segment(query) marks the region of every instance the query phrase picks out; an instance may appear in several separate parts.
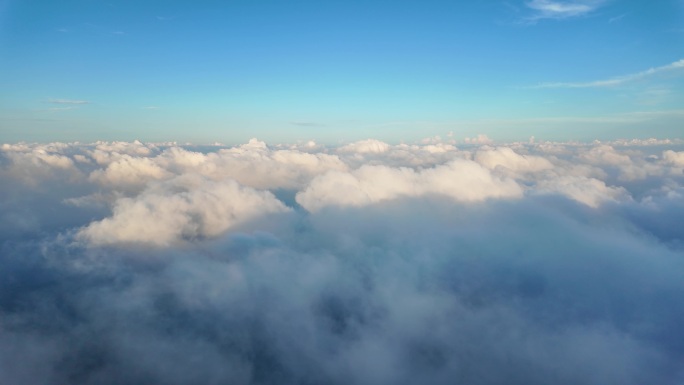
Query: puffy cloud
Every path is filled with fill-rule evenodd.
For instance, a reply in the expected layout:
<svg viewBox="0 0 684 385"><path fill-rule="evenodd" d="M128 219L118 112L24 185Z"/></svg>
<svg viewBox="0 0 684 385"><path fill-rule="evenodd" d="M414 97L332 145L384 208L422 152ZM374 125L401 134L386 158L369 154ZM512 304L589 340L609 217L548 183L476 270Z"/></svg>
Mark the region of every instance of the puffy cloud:
<svg viewBox="0 0 684 385"><path fill-rule="evenodd" d="M32 146L24 144L14 144L16 145L3 144L0 149L11 162L17 164L17 168L24 167L34 167L31 171L35 172L37 168L58 169L72 169L74 165L72 160L60 153L63 146L55 145L40 145Z"/></svg>
<svg viewBox="0 0 684 385"><path fill-rule="evenodd" d="M62 154L63 145L37 145L17 144L13 145L7 144L3 144L0 148L0 162L7 164L0 172L0 176L15 179L34 186L44 179L63 178L77 178L82 176L76 167L72 159ZM6 159L2 162L2 158Z"/></svg>
<svg viewBox="0 0 684 385"><path fill-rule="evenodd" d="M680 167L684 167L684 151L676 152L671 150L667 150L663 152L662 157L664 161L668 164L669 164Z"/></svg>
<svg viewBox="0 0 684 385"><path fill-rule="evenodd" d="M155 163L153 159L142 157L134 157L124 154L119 159L109 163L105 169L97 169L90 174L89 179L94 182L115 188L144 187L149 181L169 178L172 174L165 170Z"/></svg>
<svg viewBox="0 0 684 385"><path fill-rule="evenodd" d="M430 194L439 194L461 201L477 202L492 198L513 198L522 196L522 190L514 180L495 177L487 170L475 162L464 160L454 160L444 165L433 168L416 171L409 168L393 168L385 166L364 166L349 173L337 172L330 172L313 180L309 186L296 197L298 203L310 211L315 211L327 206L362 206L400 197L420 196Z"/></svg>
<svg viewBox="0 0 684 385"><path fill-rule="evenodd" d="M554 167L550 161L540 156L524 155L518 154L512 149L508 147L500 147L493 149L486 149L478 151L475 155L474 160L489 169L494 169L497 167L504 167L515 172L519 172L523 173L534 172L551 169Z"/></svg>
<svg viewBox="0 0 684 385"><path fill-rule="evenodd" d="M467 144L475 144L484 145L493 143L493 139L492 141L488 136L483 134L480 134L475 137L470 138L466 137L463 141Z"/></svg>
<svg viewBox="0 0 684 385"><path fill-rule="evenodd" d="M32 307L11 307L9 296L0 301L3 318L3 345L1 362L12 368L23 367L25 357L36 357L38 371L16 370L0 372L1 379L76 381L80 383L154 383L221 382L250 383L359 382L372 384L451 383L455 377L474 384L517 382L533 384L557 383L588 384L608 382L676 384L682 376L678 363L684 348L679 320L684 313L681 254L635 235L598 213L531 200L499 201L487 208L442 200L392 201L362 209L313 214L271 229L269 233L236 233L191 247L135 251L136 259L121 258L122 249L65 248L58 243L41 246L53 265L28 265L25 259L4 259L3 279L12 274L22 280L2 279L2 286ZM74 270L68 267L73 258L91 268ZM139 261L141 252L157 262Z"/></svg>
<svg viewBox="0 0 684 385"><path fill-rule="evenodd" d="M255 140L245 145L226 148L126 143L6 145L0 153L0 202L0 383L157 384L217 383L246 384L356 383L369 384L587 384L681 384L683 378L684 252L684 187L679 144L620 145L536 142L473 148L438 142L392 145L378 153L343 152L322 146L270 146ZM647 171L645 178L620 178L629 167ZM37 184L14 183L22 177Z"/></svg>
<svg viewBox="0 0 684 385"><path fill-rule="evenodd" d="M133 142L96 142L93 148L88 151L89 155L100 165L106 165L117 160L124 155L135 156L148 156L154 153L158 149L152 144L144 144L137 140Z"/></svg>
<svg viewBox="0 0 684 385"><path fill-rule="evenodd" d="M570 176L566 176L540 182L536 190L540 193L554 193L563 195L594 208L605 202L613 202L630 199L630 195L624 188L607 186L603 181L593 178Z"/></svg>
<svg viewBox="0 0 684 385"><path fill-rule="evenodd" d="M300 188L318 174L331 170L344 170L348 167L336 156L323 153L317 153L313 154L296 150L272 150L263 142L253 139L247 144L227 149L221 149L216 152L207 154L185 150L176 146L166 150L154 160L158 165L177 174L193 172L206 176L215 180L230 178L234 179L245 185L262 189L273 189L278 188L293 189Z"/></svg>
<svg viewBox="0 0 684 385"><path fill-rule="evenodd" d="M659 165L647 162L646 156L639 151L631 151L631 153L620 153L614 147L607 145L598 145L592 147L586 151L580 153L578 156L584 163L612 168L618 171L618 179L628 181L647 178L652 175L662 175L666 170Z"/></svg>
<svg viewBox="0 0 684 385"><path fill-rule="evenodd" d="M339 148L338 150L339 152L364 153L383 153L389 151L390 145L381 141L373 139L367 139L348 144Z"/></svg>
<svg viewBox="0 0 684 385"><path fill-rule="evenodd" d="M112 217L90 224L79 232L80 237L95 245L127 243L139 243L160 246L166 246L187 239L214 237L239 224L265 214L283 212L289 210L270 193L257 191L240 185L232 180L217 182L195 177L180 177L168 181L152 185L146 190L134 198L121 198L115 203Z"/></svg>
<svg viewBox="0 0 684 385"><path fill-rule="evenodd" d="M469 152L461 150L452 144L438 141L431 141L427 143L415 144L409 144L403 143L395 145L387 145L387 150L380 152L351 152L336 150L341 160L351 168L355 169L365 165L381 165L393 167L432 167L443 164L455 159L468 159L470 156Z"/></svg>
<svg viewBox="0 0 684 385"><path fill-rule="evenodd" d="M608 143L614 145L627 146L646 146L665 145L682 144L684 140L680 139L664 139L651 138L647 139L619 139Z"/></svg>
<svg viewBox="0 0 684 385"><path fill-rule="evenodd" d="M581 158L591 164L604 164L616 166L627 165L631 165L632 162L629 156L617 152L612 146L606 145L599 145L589 149L587 152L580 154Z"/></svg>

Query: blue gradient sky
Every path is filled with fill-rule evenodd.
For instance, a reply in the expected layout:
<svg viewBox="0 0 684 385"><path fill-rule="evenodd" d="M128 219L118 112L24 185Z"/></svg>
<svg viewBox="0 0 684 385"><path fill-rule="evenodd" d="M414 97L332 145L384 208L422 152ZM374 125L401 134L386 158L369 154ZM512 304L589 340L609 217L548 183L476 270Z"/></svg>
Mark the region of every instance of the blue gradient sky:
<svg viewBox="0 0 684 385"><path fill-rule="evenodd" d="M0 141L167 140L236 143L255 137L271 142L307 140L336 143L369 137L398 142L451 133L457 139L482 133L498 140L516 140L531 137L553 140L684 136L684 0L554 1L550 0L468 1L96 1L0 0Z"/></svg>

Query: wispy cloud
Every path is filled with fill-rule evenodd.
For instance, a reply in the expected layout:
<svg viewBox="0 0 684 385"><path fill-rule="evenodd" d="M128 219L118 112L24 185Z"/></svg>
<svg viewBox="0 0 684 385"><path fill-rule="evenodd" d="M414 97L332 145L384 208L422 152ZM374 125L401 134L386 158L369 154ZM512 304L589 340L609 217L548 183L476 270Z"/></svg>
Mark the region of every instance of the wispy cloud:
<svg viewBox="0 0 684 385"><path fill-rule="evenodd" d="M62 99L51 99L47 102L54 104L62 104L81 105L88 104L91 102L83 100Z"/></svg>
<svg viewBox="0 0 684 385"><path fill-rule="evenodd" d="M303 127L322 127L326 125L321 123L309 121L291 121L290 124Z"/></svg>
<svg viewBox="0 0 684 385"><path fill-rule="evenodd" d="M68 106L66 107L53 107L48 109L48 111L55 112L71 110L75 109L77 107L72 106Z"/></svg>
<svg viewBox="0 0 684 385"><path fill-rule="evenodd" d="M608 21L609 23L613 23L621 20L628 14L623 14L613 17L611 17Z"/></svg>
<svg viewBox="0 0 684 385"><path fill-rule="evenodd" d="M585 82L565 82L543 83L529 88L541 89L544 88L586 88L607 87L618 86L630 82L642 79L661 73L684 69L684 59L679 60L667 65L651 68L647 70L636 73L608 79Z"/></svg>
<svg viewBox="0 0 684 385"><path fill-rule="evenodd" d="M533 10L534 14L526 20L531 21L535 21L543 19L562 19L586 15L594 11L605 4L606 0L587 0L565 1L543 0L530 0L525 3L527 7Z"/></svg>
<svg viewBox="0 0 684 385"><path fill-rule="evenodd" d="M517 119L508 120L507 122L530 123L637 123L660 118L675 117L679 117L684 116L684 110L662 110L660 111L639 111L626 113L596 116L570 116L548 117L537 118Z"/></svg>

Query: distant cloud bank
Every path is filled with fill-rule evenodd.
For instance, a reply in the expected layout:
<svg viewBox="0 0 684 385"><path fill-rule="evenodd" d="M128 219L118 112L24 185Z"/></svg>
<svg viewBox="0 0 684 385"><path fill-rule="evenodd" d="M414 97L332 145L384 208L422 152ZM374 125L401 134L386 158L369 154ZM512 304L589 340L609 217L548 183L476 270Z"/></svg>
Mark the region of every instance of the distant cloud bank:
<svg viewBox="0 0 684 385"><path fill-rule="evenodd" d="M185 146L131 142L3 144L0 153L0 383L157 384L227 383L234 384L453 384L681 384L684 379L684 332L681 327L684 305L684 141L656 139L585 143L529 142L497 144L483 134L461 142L431 138L419 144L389 144L372 138L332 148L310 142L292 145L269 145L254 138L242 146ZM552 1L533 1L536 6L552 7Z"/></svg>

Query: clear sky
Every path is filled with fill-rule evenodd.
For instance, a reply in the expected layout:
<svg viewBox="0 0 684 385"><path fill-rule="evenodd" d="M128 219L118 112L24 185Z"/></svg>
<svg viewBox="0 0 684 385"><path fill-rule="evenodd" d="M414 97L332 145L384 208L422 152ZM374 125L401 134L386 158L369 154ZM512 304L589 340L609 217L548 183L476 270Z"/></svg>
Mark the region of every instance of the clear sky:
<svg viewBox="0 0 684 385"><path fill-rule="evenodd" d="M551 140L583 140L643 137L684 138L684 0L611 0L331 1L191 1L0 0L0 142L122 140L214 142L234 143L257 137L271 143L313 139L321 142L334 143L372 137L392 142L409 141L436 135L458 139L483 133L497 140L523 140L531 136Z"/></svg>

